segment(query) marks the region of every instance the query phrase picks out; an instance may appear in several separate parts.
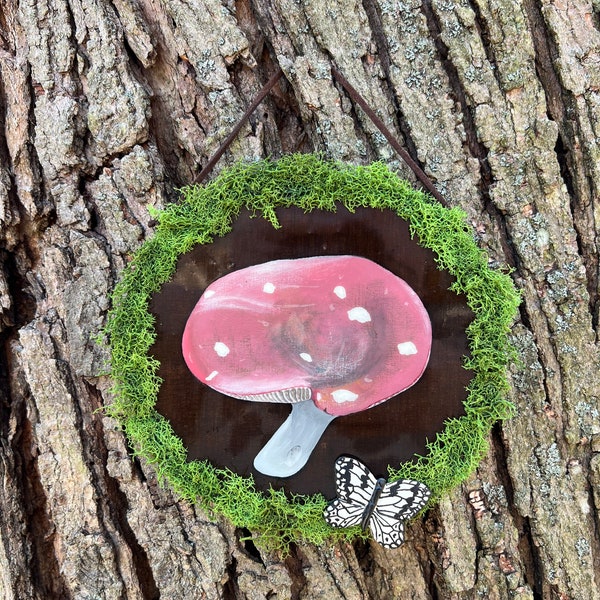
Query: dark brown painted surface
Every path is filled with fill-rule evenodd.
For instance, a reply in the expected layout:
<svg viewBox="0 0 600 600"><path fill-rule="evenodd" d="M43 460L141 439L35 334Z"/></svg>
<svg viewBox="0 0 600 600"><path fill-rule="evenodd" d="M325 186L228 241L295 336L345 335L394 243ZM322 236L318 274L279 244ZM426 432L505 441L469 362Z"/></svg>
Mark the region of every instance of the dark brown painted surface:
<svg viewBox="0 0 600 600"><path fill-rule="evenodd" d="M407 224L391 212L362 209L352 214L341 206L337 213L318 211L307 214L296 208L283 209L277 212L283 228L276 230L262 218L252 218L244 211L235 222L231 233L207 246L199 246L179 260L176 275L152 299L150 310L156 315L157 340L150 352L162 363L159 374L163 378L157 408L169 421L188 449L190 459L209 459L216 467L227 467L242 475L253 475L258 489L282 486L290 492L307 494L321 492L327 497L335 496L333 465L340 453L357 456L378 475L386 476L388 464L395 465L425 451L425 443L441 430L445 419L462 414L462 402L471 374L462 368L461 359L468 351L465 329L473 316L463 297L448 290L453 280L449 274L436 268L433 253L421 247L410 237ZM321 439L304 469L286 480L277 480L263 476L252 469L253 458L289 414L290 406L236 400L222 395L197 381L188 370L181 355L181 337L189 314L207 285L219 277L234 270L275 259L340 254L353 254L371 259L405 280L421 297L432 321L433 341L430 362L422 378L410 389L380 405L363 412L335 419Z"/></svg>

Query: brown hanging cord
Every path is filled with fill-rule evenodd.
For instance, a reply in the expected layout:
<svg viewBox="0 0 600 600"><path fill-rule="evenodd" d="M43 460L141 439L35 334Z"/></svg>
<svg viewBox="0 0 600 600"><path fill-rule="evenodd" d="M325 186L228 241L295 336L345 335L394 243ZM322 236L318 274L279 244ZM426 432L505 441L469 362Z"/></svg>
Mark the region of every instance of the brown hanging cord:
<svg viewBox="0 0 600 600"><path fill-rule="evenodd" d="M429 178L418 165L402 147L386 126L352 85L347 81L336 67L332 66L331 71L333 76L345 90L348 94L362 109L384 136L398 154L411 169L417 178L430 194L438 200L441 204L446 205L446 201L443 197L437 190Z"/></svg>
<svg viewBox="0 0 600 600"><path fill-rule="evenodd" d="M194 183L199 183L203 181L212 170L214 166L238 134L243 126L262 101L268 94L284 73L279 67L276 72L268 81L253 101L249 106L240 120L235 126L230 133L194 180Z"/></svg>
<svg viewBox="0 0 600 600"><path fill-rule="evenodd" d="M331 66L332 77L343 87L353 101L358 104L384 136L393 148L410 168L427 191L443 205L447 204L444 198L437 190L429 178L418 165L402 147L386 126L352 85L347 81L336 67ZM243 126L262 101L268 94L284 73L279 67L276 72L265 85L247 109L242 117L208 162L195 179L195 183L202 182L212 170L214 166L238 134Z"/></svg>

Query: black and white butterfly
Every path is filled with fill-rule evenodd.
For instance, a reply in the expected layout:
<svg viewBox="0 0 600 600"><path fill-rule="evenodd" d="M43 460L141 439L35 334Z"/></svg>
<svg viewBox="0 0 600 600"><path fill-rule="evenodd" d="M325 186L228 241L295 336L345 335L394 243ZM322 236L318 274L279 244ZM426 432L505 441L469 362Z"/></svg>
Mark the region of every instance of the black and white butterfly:
<svg viewBox="0 0 600 600"><path fill-rule="evenodd" d="M404 521L415 515L426 503L430 495L430 490L422 483L412 480L400 480L389 484L384 478L376 479L366 466L356 459L346 456L341 456L336 461L335 465L337 498L330 502L324 512L324 517L329 524L335 527L348 527L360 524L365 531L368 525L374 539L386 548L397 548L404 542Z"/></svg>

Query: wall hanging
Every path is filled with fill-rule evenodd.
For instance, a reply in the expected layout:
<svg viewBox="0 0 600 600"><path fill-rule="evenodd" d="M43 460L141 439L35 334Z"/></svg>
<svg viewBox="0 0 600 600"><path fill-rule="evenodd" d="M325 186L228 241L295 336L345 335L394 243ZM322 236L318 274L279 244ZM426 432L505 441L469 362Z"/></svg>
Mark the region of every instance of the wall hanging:
<svg viewBox="0 0 600 600"><path fill-rule="evenodd" d="M281 549L298 540L316 543L369 534L385 547L394 548L403 543L404 521L471 474L486 451L486 440L493 423L511 415L505 370L512 353L506 337L520 299L507 274L489 268L487 257L477 246L462 211L449 208L400 179L384 165L352 166L310 155L293 155L225 168L213 182L183 188L181 201L158 214L156 232L136 253L115 290L106 330L111 348L114 401L107 410L121 423L135 453L144 457L177 494L255 534L258 545Z"/></svg>

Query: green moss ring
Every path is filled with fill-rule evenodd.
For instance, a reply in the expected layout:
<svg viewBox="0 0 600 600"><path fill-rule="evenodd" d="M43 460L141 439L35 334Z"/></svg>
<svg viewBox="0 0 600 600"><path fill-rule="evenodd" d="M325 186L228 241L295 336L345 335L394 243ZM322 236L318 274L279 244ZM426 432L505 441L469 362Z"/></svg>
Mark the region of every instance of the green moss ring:
<svg viewBox="0 0 600 600"><path fill-rule="evenodd" d="M235 525L258 533L257 543L270 548L286 548L293 540L317 543L361 535L361 528L333 529L322 516L328 501L321 495L288 497L283 490L256 491L252 480L204 461L188 461L186 449L168 421L155 408L161 381L157 374L159 363L148 352L155 338L154 320L148 309L150 298L173 276L178 257L198 244L210 244L215 237L228 234L242 207L262 216L279 228L275 209L294 207L309 210L335 211L340 204L352 212L360 207L391 210L409 224L411 235L418 237L419 244L433 251L439 268L447 270L456 280L450 289L464 295L475 318L466 330L471 354L463 363L474 375L467 388L463 416L446 420L444 428L427 446L428 452L410 462L389 466L389 480L410 479L425 483L431 491L430 505L473 472L487 449L487 438L493 424L512 415L512 405L505 397L508 387L505 368L514 355L507 336L520 299L508 275L490 268L485 253L477 246L462 210L445 208L429 196L414 189L379 162L366 166L353 166L324 160L314 155L290 155L276 161L266 160L227 168L209 185L184 187L182 203L170 205L158 215L156 233L139 248L113 292L113 304L105 330L110 343L114 401L106 410L120 423L136 453L153 465L159 477L186 501L197 502L213 516L224 516Z"/></svg>

